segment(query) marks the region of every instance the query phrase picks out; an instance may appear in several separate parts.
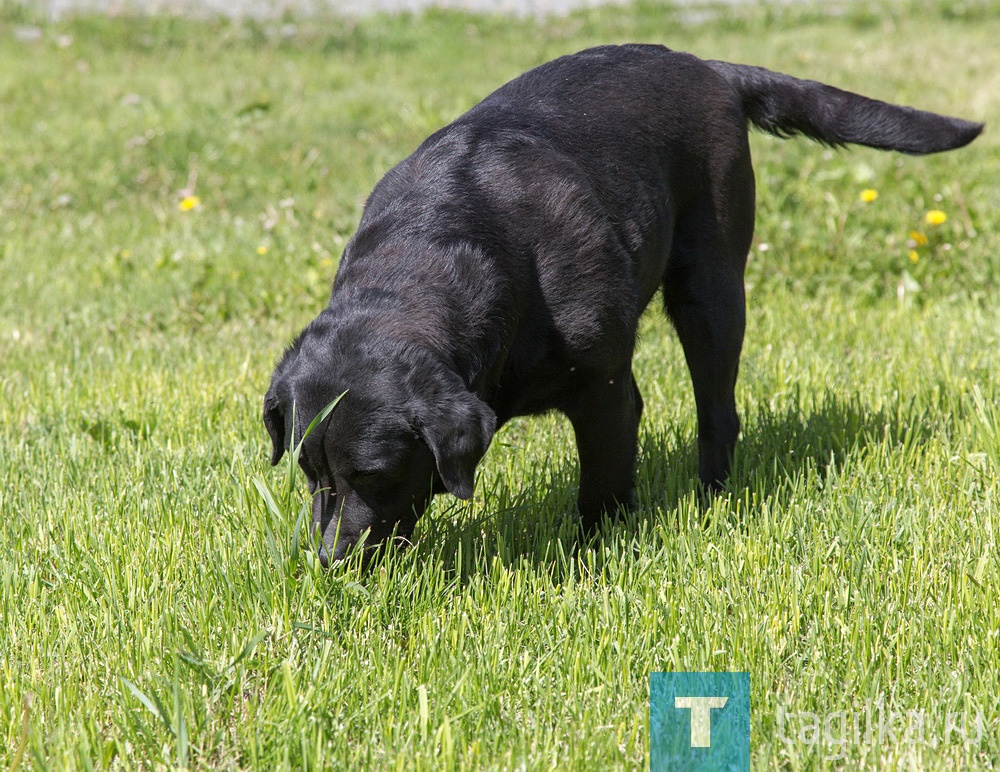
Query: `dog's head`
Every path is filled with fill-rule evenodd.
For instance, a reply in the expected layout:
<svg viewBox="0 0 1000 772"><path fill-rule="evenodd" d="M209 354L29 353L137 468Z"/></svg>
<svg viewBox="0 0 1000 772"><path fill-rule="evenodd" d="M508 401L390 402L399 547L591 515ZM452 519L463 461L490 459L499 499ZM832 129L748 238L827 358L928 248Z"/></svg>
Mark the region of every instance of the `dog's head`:
<svg viewBox="0 0 1000 772"><path fill-rule="evenodd" d="M271 464L277 464L287 449L301 445L298 461L307 478L313 498L313 532L321 537L320 557L323 564L341 559L367 530L366 545L376 545L392 537L407 539L435 493L447 491L465 500L473 495L475 468L489 445L496 426L496 415L451 371L426 350L395 343L355 327L350 334L318 319L305 330L276 367L264 404L263 420L272 441ZM342 393L341 402L302 440L308 426Z"/></svg>

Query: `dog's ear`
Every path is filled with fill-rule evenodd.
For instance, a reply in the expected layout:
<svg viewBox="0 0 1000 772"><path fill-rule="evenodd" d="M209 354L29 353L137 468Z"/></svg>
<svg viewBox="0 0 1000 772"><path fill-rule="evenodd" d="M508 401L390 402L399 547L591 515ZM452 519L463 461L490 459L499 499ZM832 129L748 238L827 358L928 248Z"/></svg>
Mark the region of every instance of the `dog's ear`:
<svg viewBox="0 0 1000 772"><path fill-rule="evenodd" d="M434 455L438 472L448 491L460 499L467 500L472 497L474 489L474 473L478 463L486 452L496 428L497 417L490 408L472 392L465 390L427 410L418 420L420 433Z"/></svg>
<svg viewBox="0 0 1000 772"><path fill-rule="evenodd" d="M263 421L272 442L272 450L270 462L272 466L276 466L284 454L286 447L286 428L284 412L281 401L276 395L269 391L264 400Z"/></svg>

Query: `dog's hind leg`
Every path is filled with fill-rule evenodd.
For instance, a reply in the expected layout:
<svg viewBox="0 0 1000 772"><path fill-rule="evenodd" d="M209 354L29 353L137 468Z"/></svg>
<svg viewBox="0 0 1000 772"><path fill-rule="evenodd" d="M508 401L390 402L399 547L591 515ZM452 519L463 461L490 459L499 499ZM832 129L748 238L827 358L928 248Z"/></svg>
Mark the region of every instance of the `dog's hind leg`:
<svg viewBox="0 0 1000 772"><path fill-rule="evenodd" d="M644 403L628 365L614 376L598 378L575 395L573 403L564 409L574 428L580 463L580 478L578 507L584 529L588 534L596 531L605 516L614 514L619 507L630 507L633 503L634 468L636 459L638 427Z"/></svg>
<svg viewBox="0 0 1000 772"><path fill-rule="evenodd" d="M735 387L745 327L745 298L743 274L753 229L752 176L749 198L734 195L735 210L731 210L724 226L712 215L689 217L679 224L663 284L665 307L681 342L692 380L697 410L700 482L709 489L719 489L728 476L740 425L735 402Z"/></svg>
<svg viewBox="0 0 1000 772"><path fill-rule="evenodd" d="M676 328L684 350L694 389L698 427L699 473L700 482L711 489L720 487L728 476L733 452L740 428L735 402L735 388L745 320L742 284L721 281L705 288L713 301L692 301L688 298L667 300L668 312Z"/></svg>

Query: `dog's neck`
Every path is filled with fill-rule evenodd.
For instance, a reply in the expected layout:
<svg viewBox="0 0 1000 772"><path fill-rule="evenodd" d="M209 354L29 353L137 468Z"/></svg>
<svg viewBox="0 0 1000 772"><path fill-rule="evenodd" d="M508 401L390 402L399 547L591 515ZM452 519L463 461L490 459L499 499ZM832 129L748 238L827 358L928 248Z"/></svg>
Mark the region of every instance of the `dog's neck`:
<svg viewBox="0 0 1000 772"><path fill-rule="evenodd" d="M329 308L340 319L362 318L364 327L401 344L426 349L462 378L471 389L488 398L502 370L518 321L521 298L512 297L507 283L499 280L498 260L478 245L467 242L428 241L415 234L398 234L368 251L359 248L371 243L360 230L345 252L335 280ZM453 289L457 282L475 288L473 295L457 300Z"/></svg>

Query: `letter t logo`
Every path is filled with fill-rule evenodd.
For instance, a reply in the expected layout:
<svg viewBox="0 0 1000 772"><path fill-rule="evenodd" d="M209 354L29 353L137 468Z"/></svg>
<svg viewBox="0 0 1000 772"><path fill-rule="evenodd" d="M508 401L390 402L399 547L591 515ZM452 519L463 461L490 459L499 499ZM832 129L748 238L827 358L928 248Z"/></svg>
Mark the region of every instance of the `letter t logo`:
<svg viewBox="0 0 1000 772"><path fill-rule="evenodd" d="M691 709L690 746L695 747L707 748L711 746L711 709L723 708L728 701L728 697L681 697L677 696L674 701L674 707L678 709Z"/></svg>

